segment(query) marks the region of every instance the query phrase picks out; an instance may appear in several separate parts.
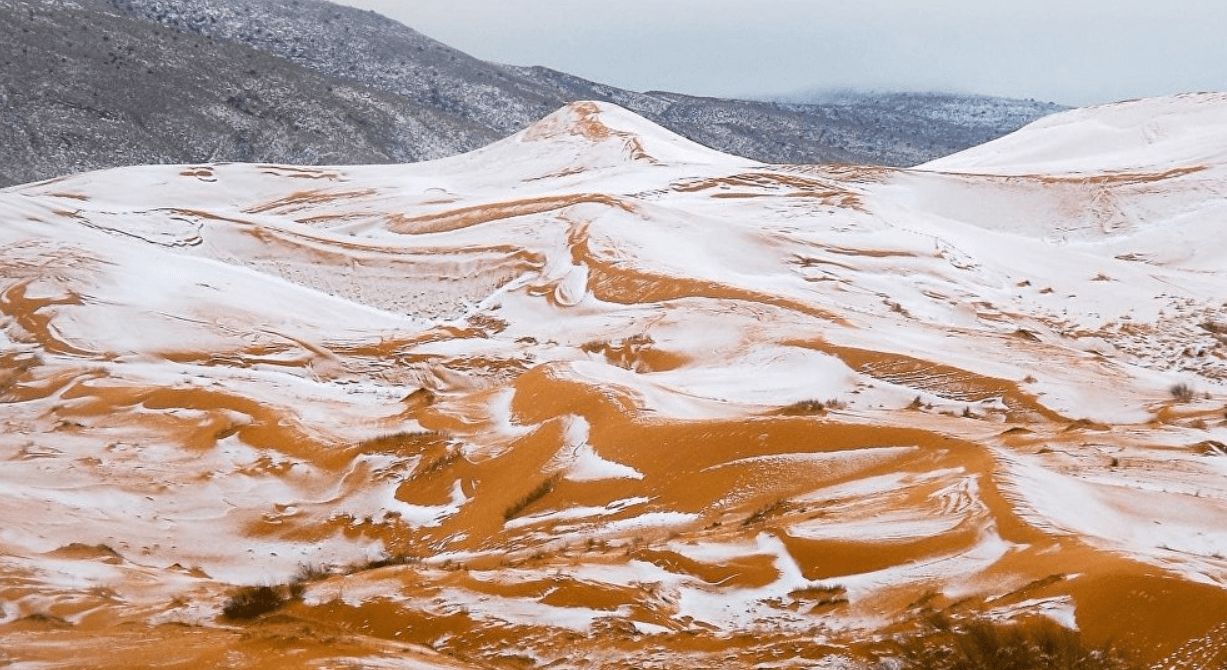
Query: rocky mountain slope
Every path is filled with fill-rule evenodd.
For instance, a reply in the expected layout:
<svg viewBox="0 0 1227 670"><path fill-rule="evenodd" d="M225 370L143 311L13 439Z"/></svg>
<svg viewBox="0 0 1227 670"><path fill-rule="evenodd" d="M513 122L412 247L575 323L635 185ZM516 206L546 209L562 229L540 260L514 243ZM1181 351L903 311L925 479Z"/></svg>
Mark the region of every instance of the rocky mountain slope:
<svg viewBox="0 0 1227 670"><path fill-rule="evenodd" d="M939 105L961 100L970 107L991 108L1010 107L1023 113L1003 119L933 115L898 103L901 96L867 96L824 104L783 107L761 102L700 98L670 93L625 91L541 67L513 67L480 61L375 13L313 0L107 0L117 8L176 29L246 43L331 76L346 77L404 97L419 105L438 107L489 128L500 137L516 132L563 104L578 100L611 101L706 146L767 162L811 163L833 161L897 165L910 165L973 146L1015 130L1030 121L1062 109L1057 105L973 96L936 96L919 99Z"/></svg>
<svg viewBox="0 0 1227 670"><path fill-rule="evenodd" d="M0 0L0 116L0 184L8 185L97 168L131 164L212 161L275 161L299 163L378 163L414 161L454 154L475 141L491 141L497 137L485 128L432 108L406 104L403 99L351 81L326 77L249 46L180 33L118 13L97 2L76 3Z"/></svg>
<svg viewBox="0 0 1227 670"><path fill-rule="evenodd" d="M985 138L973 143L978 145L1022 127L1039 118L1069 109L1060 105L1032 100L933 92L886 92L839 91L789 100L780 98L777 102L805 107L829 107L851 110L862 110L862 113L897 114L959 129L968 134L960 141L972 141L976 136Z"/></svg>
<svg viewBox="0 0 1227 670"><path fill-rule="evenodd" d="M1226 620L1227 296L1219 222L1227 199L1227 96L1207 93L1060 113L994 144L914 168L769 165L713 151L607 102L573 103L509 138L469 154L413 165L319 168L265 164L131 167L0 191L0 361L0 515L0 660L51 668L90 667L411 668L938 668L950 637L988 624L1038 632L1048 651L1119 669L1094 650L1111 639L1136 668L1203 669L1227 662L1220 626Z"/></svg>
<svg viewBox="0 0 1227 670"><path fill-rule="evenodd" d="M97 168L133 164L226 161L343 164L410 162L471 151L526 127L567 102L584 99L613 101L711 147L769 162L842 161L902 165L932 159L1014 130L1024 119L935 118L902 106L851 104L785 106L758 102L706 99L666 93L641 94L605 86L546 69L505 66L479 61L378 15L315 0L199 2L195 0L80 0L0 0L0 116L0 186ZM1035 105L1028 120L1053 111L1051 107Z"/></svg>

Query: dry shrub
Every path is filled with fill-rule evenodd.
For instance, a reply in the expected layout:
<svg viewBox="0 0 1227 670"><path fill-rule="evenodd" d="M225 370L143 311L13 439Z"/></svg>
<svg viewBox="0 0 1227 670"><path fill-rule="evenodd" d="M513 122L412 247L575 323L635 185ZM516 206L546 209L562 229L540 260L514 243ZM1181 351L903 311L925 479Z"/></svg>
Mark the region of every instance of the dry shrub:
<svg viewBox="0 0 1227 670"><path fill-rule="evenodd" d="M547 495L552 492L560 477L556 475L545 480L540 484L522 497L510 505L504 512L504 520L508 521L518 516L527 508Z"/></svg>
<svg viewBox="0 0 1227 670"><path fill-rule="evenodd" d="M289 601L281 589L270 586L250 586L241 588L233 594L223 607L222 611L224 618L232 620L248 620L279 609Z"/></svg>
<svg viewBox="0 0 1227 670"><path fill-rule="evenodd" d="M450 466L459 460L462 454L459 448L446 452L430 460L425 460L417 467L413 473L413 478L429 475L442 470Z"/></svg>
<svg viewBox="0 0 1227 670"><path fill-rule="evenodd" d="M1003 622L981 619L935 627L930 631L903 643L902 658L905 668L919 670L1139 670L1139 666L1131 664L1122 654L1109 644L1098 647L1086 646L1079 632L1065 628L1045 617L1021 622Z"/></svg>
<svg viewBox="0 0 1227 670"><path fill-rule="evenodd" d="M351 567L346 573L349 574L392 566L412 565L422 562L419 557L402 554L393 554L369 560L369 561Z"/></svg>
<svg viewBox="0 0 1227 670"><path fill-rule="evenodd" d="M300 600L304 594L308 583L319 581L328 577L333 573L327 566L305 563L299 565L298 570L288 583L276 586L265 585L240 587L231 596L223 606L222 611L223 617L229 620L249 620L279 609L292 601Z"/></svg>
<svg viewBox="0 0 1227 670"><path fill-rule="evenodd" d="M823 402L815 400L804 400L792 404L784 408L781 412L787 416L802 416L820 414L826 412L826 407Z"/></svg>
<svg viewBox="0 0 1227 670"><path fill-rule="evenodd" d="M1170 387L1169 391L1173 398L1181 402L1191 402L1196 395L1194 390L1190 385L1183 383L1179 383Z"/></svg>
<svg viewBox="0 0 1227 670"><path fill-rule="evenodd" d="M786 500L776 500L776 501L766 504L753 511L749 517L743 521L743 528L765 520L771 516L779 513L785 509L786 505Z"/></svg>
<svg viewBox="0 0 1227 670"><path fill-rule="evenodd" d="M445 448L450 438L448 434L437 431L403 431L379 436L362 441L357 444L358 450L363 453L415 454L424 452L432 447L439 448Z"/></svg>

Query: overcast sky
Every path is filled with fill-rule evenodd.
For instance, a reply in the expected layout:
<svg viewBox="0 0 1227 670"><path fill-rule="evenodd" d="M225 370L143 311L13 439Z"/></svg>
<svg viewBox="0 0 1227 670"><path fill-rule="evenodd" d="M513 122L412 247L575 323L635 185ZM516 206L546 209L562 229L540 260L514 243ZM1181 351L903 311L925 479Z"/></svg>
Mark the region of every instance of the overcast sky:
<svg viewBox="0 0 1227 670"><path fill-rule="evenodd" d="M1216 0L605 0L338 0L346 4L374 10L478 58L519 65L542 65L631 90L664 90L712 96L767 96L814 89L941 90L1030 98L1079 105L1178 92L1227 89L1227 2Z"/></svg>

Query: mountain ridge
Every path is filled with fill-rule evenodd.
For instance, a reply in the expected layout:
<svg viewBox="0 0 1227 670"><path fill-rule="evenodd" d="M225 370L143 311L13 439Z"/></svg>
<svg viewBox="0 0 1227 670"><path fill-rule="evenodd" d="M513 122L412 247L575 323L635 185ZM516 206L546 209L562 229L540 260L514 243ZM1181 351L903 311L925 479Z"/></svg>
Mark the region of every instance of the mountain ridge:
<svg viewBox="0 0 1227 670"><path fill-rule="evenodd" d="M949 124L949 120L926 117L921 125L913 115L880 104L863 110L854 104L835 107L803 106L796 113L769 103L696 97L675 93L627 91L542 67L522 67L482 62L376 13L314 0L282 0L254 3L249 0L226 0L222 4L200 0L108 0L117 7L170 26L248 43L280 54L334 76L344 75L424 104L433 102L480 121L502 136L517 131L565 103L580 100L605 100L619 105L712 148L767 162L815 162L830 161L911 164L924 152L950 153L952 147L973 146L1060 107L1038 105L1000 126L977 129ZM333 32L319 32L315 26L330 20L347 26L343 40ZM252 27L253 20L240 18L272 7L270 16ZM303 22L292 13L312 11L318 20ZM405 57L415 52L431 55L424 63ZM917 147L904 147L902 137L912 137ZM966 137L939 139L942 133L959 135L961 129ZM806 132L818 126L830 137ZM891 136L891 127L907 128ZM888 145L879 150L872 148L876 142ZM840 118L851 114L852 123Z"/></svg>
<svg viewBox="0 0 1227 670"><path fill-rule="evenodd" d="M994 137L1014 128L962 119L934 119L895 105L789 107L768 103L625 91L540 67L516 67L482 62L372 13L311 0L273 2L170 0L84 0L74 3L4 0L0 53L7 64L0 74L0 114L11 121L0 130L0 185L20 183L83 170L130 164L241 161L326 164L409 162L468 152L519 130L572 100L599 99L621 104L702 144L762 161L782 163L838 162L915 164ZM1052 111L1039 105L1034 116Z"/></svg>

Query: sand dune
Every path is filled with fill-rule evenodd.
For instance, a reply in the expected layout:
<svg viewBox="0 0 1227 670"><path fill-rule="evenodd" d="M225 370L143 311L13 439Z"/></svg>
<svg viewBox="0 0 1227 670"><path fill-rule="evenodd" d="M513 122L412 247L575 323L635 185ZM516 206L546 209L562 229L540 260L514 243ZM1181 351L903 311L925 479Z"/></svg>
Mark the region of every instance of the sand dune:
<svg viewBox="0 0 1227 670"><path fill-rule="evenodd" d="M410 166L311 168L261 165L155 166L93 173L1 191L0 412L0 661L43 667L515 668L522 667L871 667L932 616L1054 620L1096 643L1113 638L1144 664L1203 669L1227 659L1209 640L1227 615L1226 461L1227 293L1218 216L1227 186L1227 150L1212 132L1227 120L1222 96L1202 94L1059 114L1000 141L913 170L761 165L701 148L609 104L573 104L514 137L468 155ZM240 622L222 614L238 588L264 586L286 600L272 613Z"/></svg>

